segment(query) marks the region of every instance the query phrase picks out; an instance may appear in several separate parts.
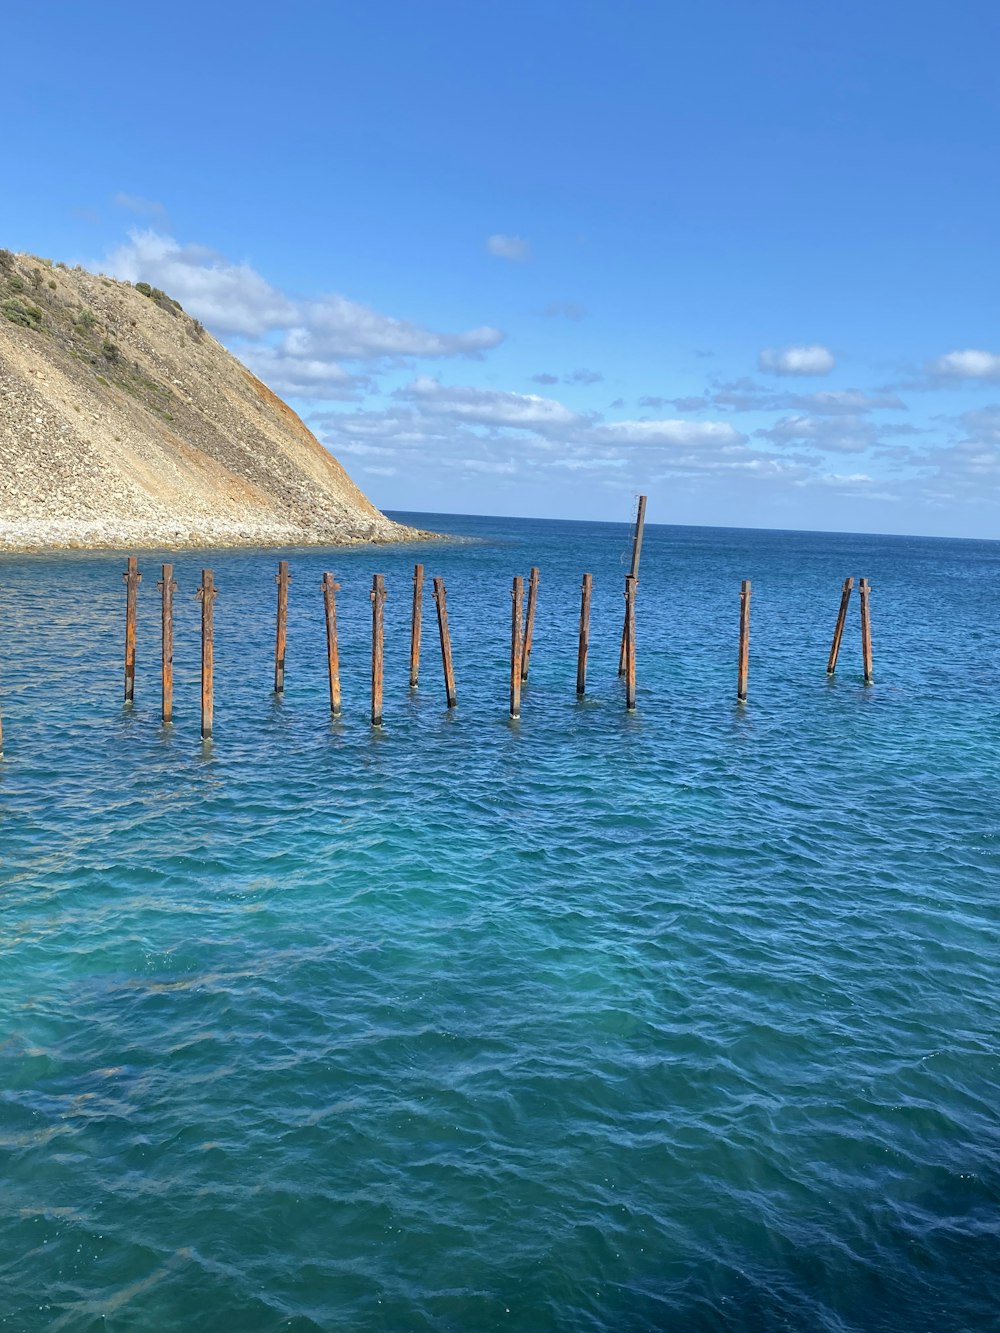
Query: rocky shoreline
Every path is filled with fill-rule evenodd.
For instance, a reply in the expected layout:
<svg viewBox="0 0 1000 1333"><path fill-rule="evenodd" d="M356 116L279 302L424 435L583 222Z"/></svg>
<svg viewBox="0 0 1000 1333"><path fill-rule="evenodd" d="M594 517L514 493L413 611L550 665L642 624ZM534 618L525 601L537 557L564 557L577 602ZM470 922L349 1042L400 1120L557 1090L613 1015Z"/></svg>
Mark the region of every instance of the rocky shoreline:
<svg viewBox="0 0 1000 1333"><path fill-rule="evenodd" d="M389 533L380 525L304 530L293 525L213 522L196 524L186 531L174 525L93 522L71 519L15 522L0 520L0 557L6 554L58 552L68 550L106 550L113 551L227 549L231 548L380 545L419 542L460 540L437 533L395 525Z"/></svg>

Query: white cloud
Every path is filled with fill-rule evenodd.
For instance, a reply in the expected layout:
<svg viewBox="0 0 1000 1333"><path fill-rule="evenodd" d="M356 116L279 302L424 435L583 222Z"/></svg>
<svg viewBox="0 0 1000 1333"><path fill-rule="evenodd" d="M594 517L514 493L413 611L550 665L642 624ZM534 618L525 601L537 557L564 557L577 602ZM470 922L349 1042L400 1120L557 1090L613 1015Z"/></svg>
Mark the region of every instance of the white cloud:
<svg viewBox="0 0 1000 1333"><path fill-rule="evenodd" d="M619 444L696 446L700 445L731 446L740 444L745 438L729 424L724 422L698 422L668 419L647 421L630 420L608 423L594 428L594 433L598 438Z"/></svg>
<svg viewBox="0 0 1000 1333"><path fill-rule="evenodd" d="M928 368L932 375L956 379L977 379L1000 380L1000 355L981 350L968 349L950 352L936 359Z"/></svg>
<svg viewBox="0 0 1000 1333"><path fill-rule="evenodd" d="M395 391L394 397L419 404L421 410L432 415L451 417L471 422L502 427L564 427L582 424L585 419L559 402L536 395L470 387L446 387L432 377L419 377L403 389Z"/></svg>
<svg viewBox="0 0 1000 1333"><path fill-rule="evenodd" d="M522 262L530 257L530 247L527 241L519 236L496 233L489 236L486 241L486 248L489 254L495 257L514 262Z"/></svg>
<svg viewBox="0 0 1000 1333"><path fill-rule="evenodd" d="M351 374L334 361L289 354L283 348L262 344L244 346L240 350L241 359L261 379L280 395L311 399L354 400L362 392L373 388L371 377Z"/></svg>
<svg viewBox="0 0 1000 1333"><path fill-rule="evenodd" d="M844 453L857 453L864 452L877 442L877 430L872 424L857 417L847 416L820 417L805 415L785 417L770 428L757 431L757 436L779 444L809 445L822 451Z"/></svg>
<svg viewBox="0 0 1000 1333"><path fill-rule="evenodd" d="M485 325L456 333L437 332L416 323L390 316L336 293L306 300L294 300L272 285L247 263L237 264L203 246L179 243L175 238L149 229L131 231L128 242L114 250L105 263L106 271L133 282L144 280L162 288L215 333L251 340L237 348L240 355L278 391L311 398L340 398L352 395L364 380L343 370L338 361L396 362L407 357L478 357L504 339L502 331Z"/></svg>
<svg viewBox="0 0 1000 1333"><path fill-rule="evenodd" d="M294 322L297 314L296 304L271 285L249 265L232 263L204 246L180 243L170 236L150 230L131 230L128 242L112 252L105 263L106 271L113 275L133 282L144 280L160 287L215 332L253 337Z"/></svg>
<svg viewBox="0 0 1000 1333"><path fill-rule="evenodd" d="M833 368L835 363L833 355L828 348L821 345L809 345L807 346L791 346L780 349L765 349L760 352L758 362L761 370L781 375L821 375L829 373Z"/></svg>

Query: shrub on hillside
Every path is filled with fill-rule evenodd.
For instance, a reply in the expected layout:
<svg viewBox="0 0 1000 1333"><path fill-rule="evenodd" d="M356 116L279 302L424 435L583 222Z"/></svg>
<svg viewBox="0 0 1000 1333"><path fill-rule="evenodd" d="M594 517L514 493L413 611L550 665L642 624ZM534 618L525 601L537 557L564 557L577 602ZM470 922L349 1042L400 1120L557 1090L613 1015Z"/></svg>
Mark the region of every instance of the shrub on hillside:
<svg viewBox="0 0 1000 1333"><path fill-rule="evenodd" d="M43 310L28 303L15 300L8 300L0 304L0 313L12 323L31 329L40 329Z"/></svg>

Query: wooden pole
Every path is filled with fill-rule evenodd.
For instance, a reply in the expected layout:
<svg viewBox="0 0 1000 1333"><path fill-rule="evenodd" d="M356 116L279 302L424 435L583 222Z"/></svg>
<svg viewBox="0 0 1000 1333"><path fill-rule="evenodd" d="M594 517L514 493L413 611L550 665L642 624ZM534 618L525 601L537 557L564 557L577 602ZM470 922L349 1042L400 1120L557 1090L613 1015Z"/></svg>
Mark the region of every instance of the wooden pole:
<svg viewBox="0 0 1000 1333"><path fill-rule="evenodd" d="M286 653L288 592L290 580L288 562L283 560L278 563L278 572L274 579L278 587L277 602L275 656L274 687L275 694L282 694L284 690L285 661Z"/></svg>
<svg viewBox="0 0 1000 1333"><path fill-rule="evenodd" d="M522 630L523 579L520 575L513 578L512 594L511 666L510 675L510 715L513 720L520 717L520 701L523 641Z"/></svg>
<svg viewBox="0 0 1000 1333"><path fill-rule="evenodd" d="M172 724L173 676L173 594L177 586L173 576L173 564L162 564L162 578L157 585L161 592L161 719L164 724Z"/></svg>
<svg viewBox="0 0 1000 1333"><path fill-rule="evenodd" d="M840 605L827 666L827 674L832 676L835 672L848 610L849 602L853 585L853 577L847 577L843 584Z"/></svg>
<svg viewBox="0 0 1000 1333"><path fill-rule="evenodd" d="M645 514L647 497L642 494L639 498L634 533L632 557L629 576L635 578L638 582L639 565L643 539ZM620 650L619 671L619 676L624 675L626 670L625 657L626 646L625 641L625 627L623 627Z"/></svg>
<svg viewBox="0 0 1000 1333"><path fill-rule="evenodd" d="M592 586L592 577L590 573L583 574L579 634L576 692L578 696L584 696L586 688L586 674L589 639L589 628Z"/></svg>
<svg viewBox="0 0 1000 1333"><path fill-rule="evenodd" d="M212 739L214 704L214 622L213 610L216 593L213 572L206 568L202 572L202 584L196 596L201 603L201 629L202 645L201 668L201 736L204 741Z"/></svg>
<svg viewBox="0 0 1000 1333"><path fill-rule="evenodd" d="M418 683L421 641L422 613L422 595L424 576L424 564L417 563L414 568L413 581L413 599L412 612L409 683L411 688L418 688Z"/></svg>
<svg viewBox="0 0 1000 1333"><path fill-rule="evenodd" d="M625 581L625 600L626 604L625 627L625 659L626 705L627 711L635 711L636 705L635 638L635 604L637 579L630 574Z"/></svg>
<svg viewBox="0 0 1000 1333"><path fill-rule="evenodd" d="M126 703L134 702L136 647L136 628L137 594L138 585L141 579L136 557L130 555L127 559L127 569L122 576L127 588L126 609L125 681L124 688L124 698Z"/></svg>
<svg viewBox="0 0 1000 1333"><path fill-rule="evenodd" d="M373 605L372 622L372 664L371 687L371 721L373 726L381 726L383 718L384 627L384 607L386 595L383 575L377 573L373 578L373 584L370 596Z"/></svg>
<svg viewBox="0 0 1000 1333"><path fill-rule="evenodd" d="M529 672L530 656L532 648L537 596L539 580L539 568L532 566L530 571L522 657L521 677L522 682L527 681Z"/></svg>
<svg viewBox="0 0 1000 1333"><path fill-rule="evenodd" d="M327 645L330 703L331 713L335 718L341 714L341 698L339 668L339 654L337 634L335 594L340 588L332 573L325 572L321 584L324 597Z"/></svg>
<svg viewBox="0 0 1000 1333"><path fill-rule="evenodd" d="M436 576L433 580L433 594L436 605L447 699L447 705L449 709L456 706L457 699L453 669L451 647L446 602L446 591L443 579Z"/></svg>
<svg viewBox="0 0 1000 1333"><path fill-rule="evenodd" d="M749 645L750 622L751 580L743 580L741 584L740 605L740 630L738 676L738 702L743 703L747 702L748 690Z"/></svg>
<svg viewBox="0 0 1000 1333"><path fill-rule="evenodd" d="M870 614L870 584L866 578L860 578L859 585L862 652L863 659L864 682L867 686L873 684L872 653Z"/></svg>

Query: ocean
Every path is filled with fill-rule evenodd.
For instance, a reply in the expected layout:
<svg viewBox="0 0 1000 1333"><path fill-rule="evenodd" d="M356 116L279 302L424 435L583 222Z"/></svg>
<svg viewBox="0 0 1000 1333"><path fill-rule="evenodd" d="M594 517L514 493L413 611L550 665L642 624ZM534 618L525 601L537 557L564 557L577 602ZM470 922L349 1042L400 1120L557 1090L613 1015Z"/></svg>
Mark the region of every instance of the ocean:
<svg viewBox="0 0 1000 1333"><path fill-rule="evenodd" d="M175 557L175 725L162 729L159 705L159 553L141 554L136 705L122 706L123 556L88 552L0 558L0 1167L0 1329L89 1331L598 1330L995 1330L1000 1306L1000 863L1000 543L646 525L637 601L637 711L627 714L617 669L629 524L396 515L477 542L359 549L186 553ZM511 577L541 568L533 652L519 722L507 717ZM198 739L200 567L216 573L215 742ZM863 685L855 590L836 676L825 667L844 577L871 580L874 685ZM370 579L387 582L384 727L369 726ZM344 713L330 720L320 579L337 574ZM285 695L273 696L274 572L279 554L292 566ZM458 705L447 711L429 580L446 579ZM421 686L407 687L413 561L427 568ZM577 622L583 571L595 578L587 694L575 697ZM753 579L748 704L736 705L740 579Z"/></svg>

